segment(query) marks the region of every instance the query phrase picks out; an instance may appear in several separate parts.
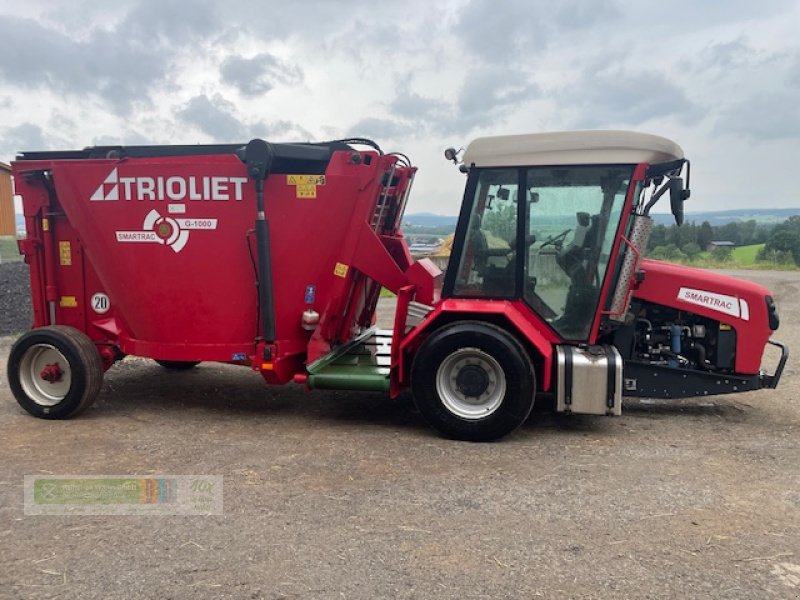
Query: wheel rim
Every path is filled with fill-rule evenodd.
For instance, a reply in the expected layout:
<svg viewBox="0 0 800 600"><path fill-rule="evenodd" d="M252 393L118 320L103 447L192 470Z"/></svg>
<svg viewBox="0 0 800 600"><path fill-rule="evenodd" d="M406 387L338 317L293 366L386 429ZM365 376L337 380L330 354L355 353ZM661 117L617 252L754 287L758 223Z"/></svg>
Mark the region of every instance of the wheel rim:
<svg viewBox="0 0 800 600"><path fill-rule="evenodd" d="M467 420L480 420L493 414L501 405L506 392L506 378L501 366L494 357L477 348L462 348L449 355L439 366L436 377L436 386L438 395L444 405L452 414Z"/></svg>
<svg viewBox="0 0 800 600"><path fill-rule="evenodd" d="M20 383L26 395L38 405L52 407L64 400L71 387L71 371L69 363L63 354L52 345L38 344L29 348L22 357L19 368Z"/></svg>

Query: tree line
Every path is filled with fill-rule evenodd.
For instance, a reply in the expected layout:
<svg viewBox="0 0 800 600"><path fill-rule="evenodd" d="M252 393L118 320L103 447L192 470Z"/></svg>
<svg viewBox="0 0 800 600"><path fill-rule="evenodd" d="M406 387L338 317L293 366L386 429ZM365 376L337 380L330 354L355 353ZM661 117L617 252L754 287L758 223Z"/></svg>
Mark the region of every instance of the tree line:
<svg viewBox="0 0 800 600"><path fill-rule="evenodd" d="M769 262L784 265L800 265L800 215L796 215L779 224L765 224L752 220L731 222L718 226L711 225L707 220L698 225L693 222L678 226L655 225L649 242L647 256L654 258L668 260L694 260L703 252L709 250L712 241L730 241L737 247L758 244L764 244L757 257L758 261ZM723 247L711 248L711 258L718 262L730 262L732 249Z"/></svg>

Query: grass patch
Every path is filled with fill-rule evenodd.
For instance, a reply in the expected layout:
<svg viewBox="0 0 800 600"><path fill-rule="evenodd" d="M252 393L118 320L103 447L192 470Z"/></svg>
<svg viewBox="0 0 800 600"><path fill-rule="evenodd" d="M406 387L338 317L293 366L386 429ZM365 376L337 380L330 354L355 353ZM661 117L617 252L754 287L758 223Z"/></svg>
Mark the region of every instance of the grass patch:
<svg viewBox="0 0 800 600"><path fill-rule="evenodd" d="M396 296L396 294L385 288L381 288L381 290L379 296L381 298L392 298Z"/></svg>
<svg viewBox="0 0 800 600"><path fill-rule="evenodd" d="M12 236L2 236L0 239L0 262L4 263L9 262L17 262L22 260L22 258L17 247L16 238Z"/></svg>
<svg viewBox="0 0 800 600"><path fill-rule="evenodd" d="M737 247L732 250L732 257L734 262L741 266L754 266L758 252L764 247L764 244L755 244L753 245Z"/></svg>

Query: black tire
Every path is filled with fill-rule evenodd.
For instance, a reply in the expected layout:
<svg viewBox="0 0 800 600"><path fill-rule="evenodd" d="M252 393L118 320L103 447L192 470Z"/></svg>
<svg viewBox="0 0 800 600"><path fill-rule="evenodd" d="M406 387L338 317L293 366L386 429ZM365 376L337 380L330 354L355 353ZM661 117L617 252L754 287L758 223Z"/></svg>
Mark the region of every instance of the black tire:
<svg viewBox="0 0 800 600"><path fill-rule="evenodd" d="M499 327L479 321L462 321L438 329L423 343L414 360L411 373L411 384L416 405L427 422L444 436L453 439L478 442L495 441L511 433L527 420L534 403L536 386L533 365L521 344L512 336Z"/></svg>
<svg viewBox="0 0 800 600"><path fill-rule="evenodd" d="M10 389L21 407L34 416L46 419L65 419L77 415L92 404L100 392L104 372L102 360L94 343L82 332L71 327L56 325L32 330L20 337L11 348L7 366L7 372ZM54 368L52 382L42 376L43 368Z"/></svg>
<svg viewBox="0 0 800 600"><path fill-rule="evenodd" d="M158 364L166 369L179 371L188 370L193 368L198 365L202 361L177 361L163 360L155 359Z"/></svg>

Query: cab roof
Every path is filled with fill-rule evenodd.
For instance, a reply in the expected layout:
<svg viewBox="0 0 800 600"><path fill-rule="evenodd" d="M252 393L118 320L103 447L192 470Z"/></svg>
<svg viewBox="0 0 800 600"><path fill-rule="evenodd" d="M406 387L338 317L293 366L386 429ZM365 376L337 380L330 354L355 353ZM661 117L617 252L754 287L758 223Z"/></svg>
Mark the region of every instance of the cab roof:
<svg viewBox="0 0 800 600"><path fill-rule="evenodd" d="M684 153L680 146L668 139L654 135L628 131L575 131L499 136L477 138L469 144L464 154L464 164L469 167L497 167L599 164L633 164L644 163L655 164L684 159Z"/></svg>

